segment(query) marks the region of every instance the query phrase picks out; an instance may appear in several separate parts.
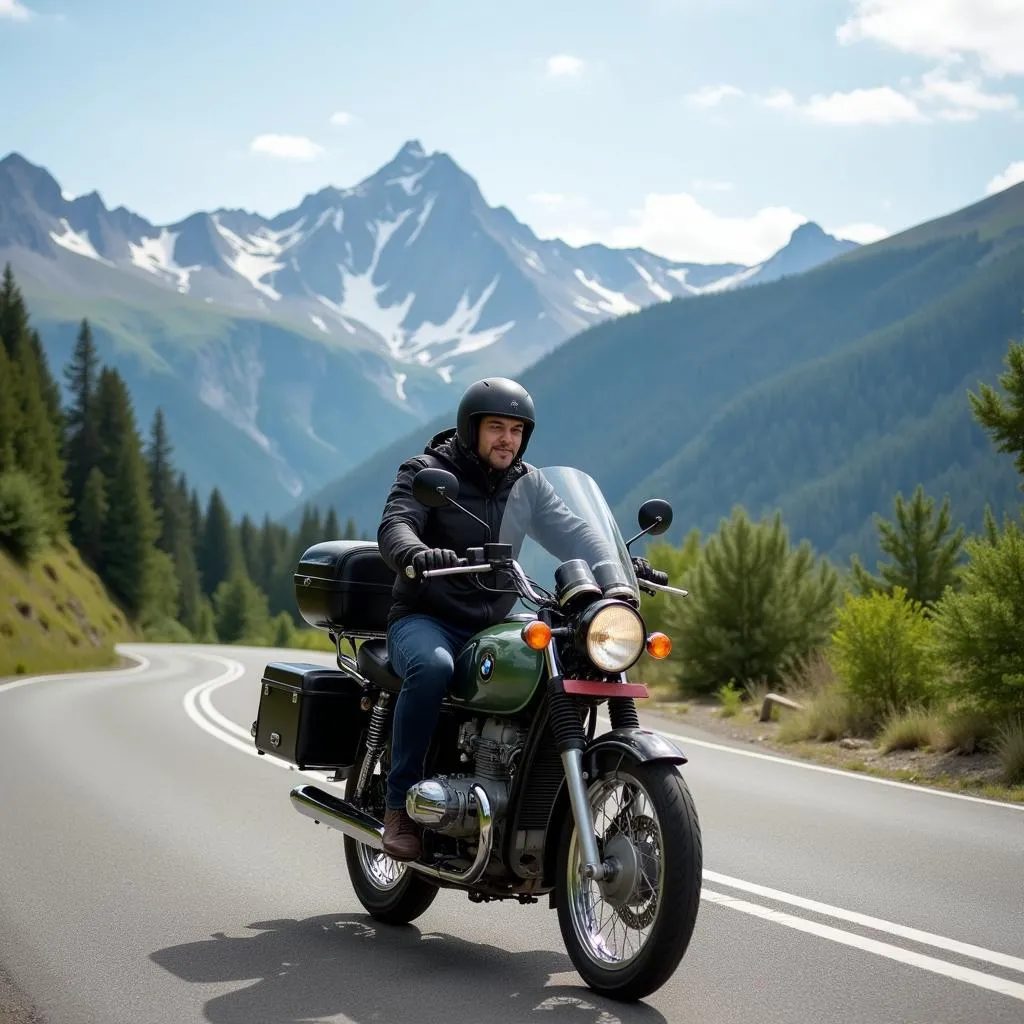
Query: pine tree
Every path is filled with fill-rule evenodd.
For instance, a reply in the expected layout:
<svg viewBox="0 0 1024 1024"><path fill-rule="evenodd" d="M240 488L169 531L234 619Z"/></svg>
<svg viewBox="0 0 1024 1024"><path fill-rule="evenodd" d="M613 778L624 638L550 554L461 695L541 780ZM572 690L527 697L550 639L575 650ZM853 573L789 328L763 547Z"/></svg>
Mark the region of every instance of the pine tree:
<svg viewBox="0 0 1024 1024"><path fill-rule="evenodd" d="M989 433L998 451L1015 455L1014 463L1019 473L1024 477L1024 342L1011 342L1004 363L1007 369L999 378L999 382L1008 394L1004 399L989 384L982 382L979 387L979 395L969 392L968 396L976 419ZM1024 479L1019 486L1024 490Z"/></svg>
<svg viewBox="0 0 1024 1024"><path fill-rule="evenodd" d="M343 539L348 540L357 540L357 528L354 520L351 516L347 518Z"/></svg>
<svg viewBox="0 0 1024 1024"><path fill-rule="evenodd" d="M323 526L323 539L328 540L338 539L340 536L340 527L338 517L335 509L332 505L329 510Z"/></svg>
<svg viewBox="0 0 1024 1024"><path fill-rule="evenodd" d="M151 427L150 439L146 451L146 457L151 499L160 521L160 533L157 543L161 550L173 555L177 532L185 525L182 521L183 511L177 507L177 495L171 458L173 450L168 437L163 411L159 406L155 412Z"/></svg>
<svg viewBox="0 0 1024 1024"><path fill-rule="evenodd" d="M84 491L76 512L76 539L75 544L84 560L95 569L101 568L102 563L108 506L105 481L99 468L94 466L87 479Z"/></svg>
<svg viewBox="0 0 1024 1024"><path fill-rule="evenodd" d="M894 499L895 521L888 521L879 516L874 517L880 537L878 546L892 558L888 563L878 563L879 576L872 576L854 555L851 561L852 580L862 596L881 591L891 595L897 586L905 591L907 598L930 610L941 598L947 586L955 586L959 577L959 562L965 538L965 529L961 525L950 537L951 515L948 497L944 498L936 516L935 499L924 495L923 486L918 485L909 504L899 492Z"/></svg>
<svg viewBox="0 0 1024 1024"><path fill-rule="evenodd" d="M214 488L211 493L205 516L198 565L202 580L203 593L212 598L221 583L231 579L243 565L240 547L229 513L218 488Z"/></svg>
<svg viewBox="0 0 1024 1024"><path fill-rule="evenodd" d="M696 566L685 574L683 585L691 596L665 609L666 629L680 650L680 682L691 691L706 692L733 681L740 685L765 680L776 686L798 661L828 642L839 593L839 575L824 558L818 564L808 544L792 549L779 512L770 520L753 523L742 508L735 508L730 519L721 521L719 530L702 548Z"/></svg>
<svg viewBox="0 0 1024 1024"><path fill-rule="evenodd" d="M40 361L30 325L26 306L8 263L0 287L0 336L10 364L9 370L19 408L17 430L14 436L14 458L18 466L39 486L47 512L47 530L52 537L63 531L66 520L66 502L59 422L51 414L47 402L54 386L44 358Z"/></svg>
<svg viewBox="0 0 1024 1024"><path fill-rule="evenodd" d="M65 413L65 446L66 474L69 500L73 509L80 508L87 480L92 470L99 465L101 454L97 405L98 378L100 370L99 358L88 321L83 318L71 357L64 371L65 382L70 396L70 403ZM72 540L77 544L81 536L76 515L71 526Z"/></svg>
<svg viewBox="0 0 1024 1024"><path fill-rule="evenodd" d="M259 532L254 523L248 514L244 514L238 528L238 534L243 563L250 578L260 589L265 589L266 582L262 568L259 546Z"/></svg>
<svg viewBox="0 0 1024 1024"><path fill-rule="evenodd" d="M0 472L16 469L16 440L21 430L21 407L17 387L16 369L8 356L5 346L0 345Z"/></svg>
<svg viewBox="0 0 1024 1024"><path fill-rule="evenodd" d="M158 549L171 557L177 589L174 598L174 615L194 635L200 623L200 600L202 595L196 557L186 477L182 472L176 480L173 463L173 448L162 409L158 407L153 418L146 458L151 498L160 523L160 532L157 542Z"/></svg>
<svg viewBox="0 0 1024 1024"><path fill-rule="evenodd" d="M102 577L133 619L141 619L156 596L155 588L161 584L156 575L157 567L152 555L158 535L159 527L150 496L148 475L129 394L122 378L116 370L105 367L100 374L97 390L97 426L100 445L99 468L106 482L107 509L100 570Z"/></svg>
<svg viewBox="0 0 1024 1024"><path fill-rule="evenodd" d="M43 347L41 338L37 330L33 329L30 332L30 341L35 360L40 369L42 398L49 418L54 428L55 433L58 438L62 438L66 426L61 406L61 397L59 385L50 370L49 363Z"/></svg>

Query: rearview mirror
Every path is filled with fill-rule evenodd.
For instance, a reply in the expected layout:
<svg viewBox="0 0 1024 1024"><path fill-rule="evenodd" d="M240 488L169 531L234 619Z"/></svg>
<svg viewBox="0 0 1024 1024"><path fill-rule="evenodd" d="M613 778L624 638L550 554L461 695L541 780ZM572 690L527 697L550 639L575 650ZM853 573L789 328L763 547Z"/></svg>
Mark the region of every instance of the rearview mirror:
<svg viewBox="0 0 1024 1024"><path fill-rule="evenodd" d="M663 534L670 528L673 518L673 511L669 502L663 499L652 498L644 502L641 506L638 513L638 522L641 529L646 535L657 536Z"/></svg>
<svg viewBox="0 0 1024 1024"><path fill-rule="evenodd" d="M414 498L423 505L432 508L439 508L444 506L448 501L457 499L459 492L459 483L455 475L448 471L438 468L426 468L417 472L413 479L412 490Z"/></svg>

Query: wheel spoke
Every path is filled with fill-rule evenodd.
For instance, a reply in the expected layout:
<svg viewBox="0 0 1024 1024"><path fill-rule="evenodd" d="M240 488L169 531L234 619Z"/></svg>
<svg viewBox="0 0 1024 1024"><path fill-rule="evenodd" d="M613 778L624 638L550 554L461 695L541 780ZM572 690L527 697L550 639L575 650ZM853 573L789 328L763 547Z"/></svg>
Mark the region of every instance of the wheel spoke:
<svg viewBox="0 0 1024 1024"><path fill-rule="evenodd" d="M589 790L600 850L619 863L618 875L606 883L584 878L579 862L580 854L575 834L570 844L569 903L574 929L588 957L606 968L621 968L632 962L643 950L657 921L664 884L662 861L662 833L652 801L640 782L628 772L613 772L594 781Z"/></svg>

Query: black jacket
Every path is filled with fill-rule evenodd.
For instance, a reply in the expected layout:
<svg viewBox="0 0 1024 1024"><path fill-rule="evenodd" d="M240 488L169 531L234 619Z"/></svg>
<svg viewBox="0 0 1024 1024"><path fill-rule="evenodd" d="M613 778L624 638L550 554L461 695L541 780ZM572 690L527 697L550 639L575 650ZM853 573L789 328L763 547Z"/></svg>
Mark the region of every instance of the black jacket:
<svg viewBox="0 0 1024 1024"><path fill-rule="evenodd" d="M530 489L529 521L501 524L512 486L535 468L517 458L506 471L494 470L458 443L455 428L436 434L421 454L403 462L388 496L377 533L377 543L386 562L397 574L389 623L414 611L477 630L501 621L517 601L515 594L496 594L480 589L480 581L489 586L508 587L508 583L489 574L481 580L475 575L458 575L428 580L409 580L403 571L417 552L431 548L448 548L465 558L467 549L501 539L512 543L516 555L527 532L559 559L582 557L592 563L600 557L616 557L616 552L609 552L600 535L567 508L541 474L536 474L537 486ZM421 468L442 467L459 478L458 503L490 526L490 537L482 525L452 506L429 509L412 496L412 479ZM552 581L537 581L550 588Z"/></svg>

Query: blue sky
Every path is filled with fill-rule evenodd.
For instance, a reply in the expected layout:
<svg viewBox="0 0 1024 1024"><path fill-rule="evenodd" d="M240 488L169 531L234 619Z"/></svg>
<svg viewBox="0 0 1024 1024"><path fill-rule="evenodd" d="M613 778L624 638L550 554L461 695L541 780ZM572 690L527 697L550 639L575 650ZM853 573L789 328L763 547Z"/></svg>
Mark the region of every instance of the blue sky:
<svg viewBox="0 0 1024 1024"><path fill-rule="evenodd" d="M343 0L0 0L0 156L13 149L48 168L69 192L99 191L109 206L123 204L160 224L224 205L275 214L327 184L350 186L388 160L408 138L447 152L476 178L488 202L505 205L541 235L646 247L679 259L757 261L778 247L804 218L865 241L959 208L1024 175L1024 0L520 0L512 5L480 0L350 2Z"/></svg>

